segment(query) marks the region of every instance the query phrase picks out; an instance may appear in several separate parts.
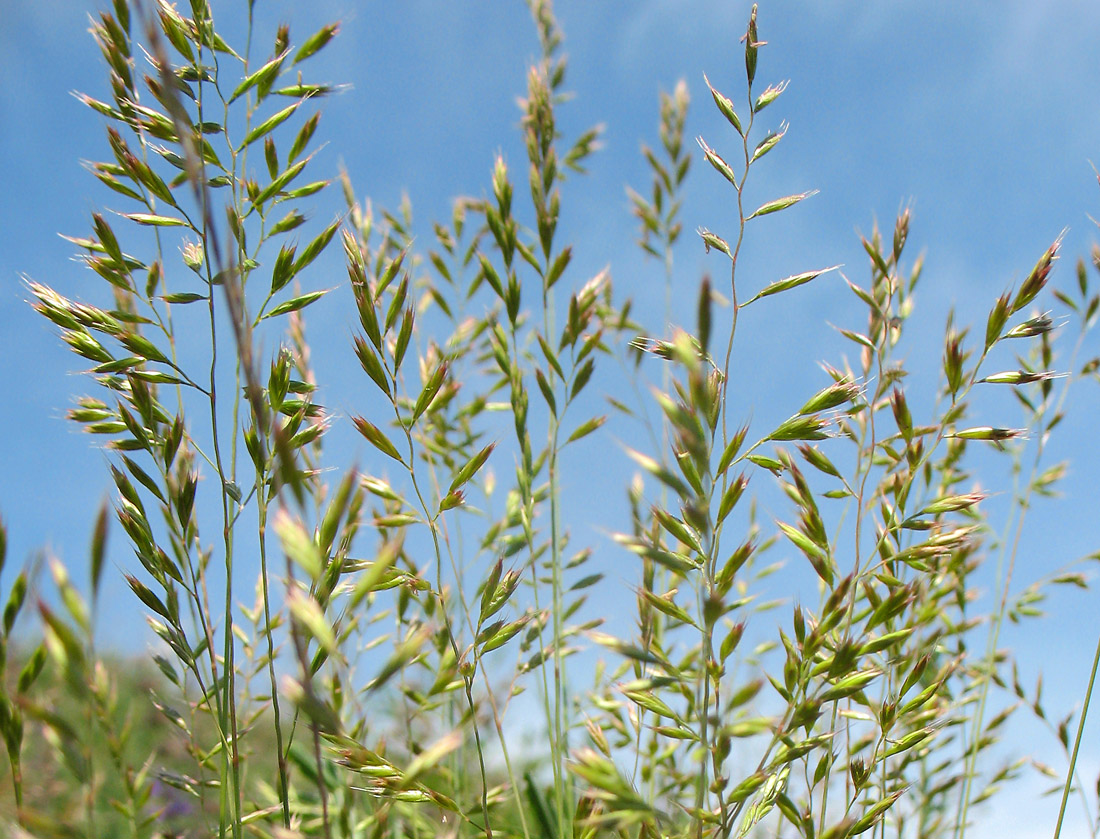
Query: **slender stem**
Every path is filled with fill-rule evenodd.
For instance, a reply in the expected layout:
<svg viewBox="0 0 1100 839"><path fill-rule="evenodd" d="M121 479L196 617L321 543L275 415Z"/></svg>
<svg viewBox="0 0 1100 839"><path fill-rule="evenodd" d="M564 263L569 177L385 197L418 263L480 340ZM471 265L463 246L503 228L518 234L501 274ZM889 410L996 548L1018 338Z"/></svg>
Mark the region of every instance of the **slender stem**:
<svg viewBox="0 0 1100 839"><path fill-rule="evenodd" d="M736 186L738 214L738 234L736 243L730 257L731 320L720 385L720 406L723 450L729 443L728 426L729 405L728 400L729 372L740 307L737 296L737 263L746 228L743 194L751 164L748 140L752 130L755 114L750 111L749 121L741 135L744 165L740 182ZM709 733L710 678L707 668L713 657L713 624L704 620L702 628L702 649L704 657L700 672L702 701L700 707L700 743L707 752L711 752ZM716 571L724 522L719 522L715 528L704 567L704 578L698 595L700 616L704 613L704 599L716 594ZM709 787L707 758L703 760L696 786L696 808L700 811L704 808ZM732 824L723 801L721 808L720 824L728 824L727 830L732 829ZM697 815L696 839L702 839L704 823ZM729 485L729 469L722 475L721 492L725 492ZM715 680L715 704L718 702L718 680ZM748 87L748 102L752 102L751 82ZM697 679L696 694L700 694L700 685Z"/></svg>
<svg viewBox="0 0 1100 839"><path fill-rule="evenodd" d="M564 631L562 620L564 609L561 570L562 562L559 529L559 499L560 489L557 464L558 458L560 419L551 411L548 420L548 467L551 541L551 566L554 680L554 742L557 753L554 761L557 811L559 834L566 839L568 777L559 764L568 753L568 716L565 673L563 663ZM544 329L548 336L553 334L555 327L554 297L543 284L543 307ZM563 414L568 406L567 401L562 408ZM551 262L547 254L547 271Z"/></svg>
<svg viewBox="0 0 1100 839"><path fill-rule="evenodd" d="M449 644L461 669L461 657L441 582L442 552L439 541L438 529L419 487L415 471L415 454L410 430L405 426L405 431L410 452L408 469L413 488L428 523L432 538L437 571L437 587L436 598L440 605ZM473 729L481 776L481 805L486 839L492 839L493 834L488 811L488 781L484 753L476 711L476 704L472 695L473 676L466 672L461 672ZM397 407L395 403L394 408L396 413Z"/></svg>
<svg viewBox="0 0 1100 839"><path fill-rule="evenodd" d="M436 597L442 612L449 645L461 670L462 659L441 583L442 565L442 551L439 540L438 527L431 509L420 489L415 468L416 454L410 427L402 421L397 403L393 400L392 405L398 425L404 430L409 453L407 468L411 482L432 537L437 574L437 588ZM462 677L473 729L481 776L481 805L486 839L492 839L493 834L489 816L488 799L488 778L475 703L472 692L473 678L470 673L461 671ZM390 375L394 388L398 385L395 370Z"/></svg>
<svg viewBox="0 0 1100 839"><path fill-rule="evenodd" d="M234 691L232 620L232 533L229 510L229 498L225 485L225 473L220 450L216 375L217 371L218 342L214 294L208 298L211 349L208 394L210 422L216 471L222 483L221 490L223 529L223 546L225 551L226 591L223 661L224 686L215 690L219 728L223 749L222 765L225 775L220 793L219 822L219 836L225 836L227 808L232 806L232 829L234 837L239 837L241 808L239 766L235 709L230 709ZM197 198L200 204L202 220L202 238L208 257L205 264L208 284L213 289L214 264L221 268L220 249L217 243L217 233L212 221L204 176L201 184L196 184ZM214 685L218 682L212 632L208 626L208 643ZM199 123L203 118L203 86L200 82L197 109ZM200 171L204 171L205 163L200 159L197 164ZM199 572L205 577L202 564Z"/></svg>
<svg viewBox="0 0 1100 839"><path fill-rule="evenodd" d="M980 691L979 705L972 723L973 730L971 744L967 754L964 775L964 787L955 828L958 839L962 839L965 834L971 787L975 773L985 709L994 667L998 640L1007 608L1007 601L1024 524L1029 507L1027 499L1031 494L1045 448L1047 437L1045 432L1040 434L1027 485L1023 488L1021 497L1015 498L1014 502L1017 507L1017 517L1011 551L1006 541L999 558L998 576L1007 556L1007 565L1002 582L999 607L993 618L984 659L986 669ZM1073 381L1071 377L1066 379L1054 408L1053 415L1059 416ZM1085 337L1087 324L1083 324L1077 341L1070 357L1068 368L1074 370L1078 353ZM1031 421L1040 428L1047 413L1048 403L1044 402L1034 414Z"/></svg>
<svg viewBox="0 0 1100 839"><path fill-rule="evenodd" d="M286 754L284 750L278 686L275 670L275 659L266 546L267 500L265 490L267 477L261 472L257 472L257 479L258 542L260 552L262 597L264 612L264 633L267 644L267 665L270 687L274 729L276 741L279 781L279 793L282 810L284 828L290 829L290 812L289 789Z"/></svg>
<svg viewBox="0 0 1100 839"><path fill-rule="evenodd" d="M1097 645L1094 656L1076 733L1065 784L1063 788L1059 811L1054 834L1054 839L1059 839L1069 794L1073 784L1080 745L1083 740L1085 721L1091 702L1092 693L1096 680L1098 668L1100 664L1100 637L1098 637Z"/></svg>

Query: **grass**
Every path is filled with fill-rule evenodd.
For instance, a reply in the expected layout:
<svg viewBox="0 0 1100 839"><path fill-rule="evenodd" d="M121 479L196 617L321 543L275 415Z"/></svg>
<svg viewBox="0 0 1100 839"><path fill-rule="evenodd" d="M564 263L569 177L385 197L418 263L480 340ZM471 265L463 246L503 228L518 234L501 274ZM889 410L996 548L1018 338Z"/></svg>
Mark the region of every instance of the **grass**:
<svg viewBox="0 0 1100 839"><path fill-rule="evenodd" d="M82 398L69 417L105 443L118 495L94 526L86 585L52 561L57 606L37 602L42 641L16 653L9 639L33 572L17 577L4 616L5 683L0 719L10 765L10 830L25 836L514 836L531 837L964 836L980 806L1023 769L996 748L1019 701L1045 720L1041 699L1020 685L999 634L1005 620L1035 620L1048 586L1086 583L1077 569L1018 587L1015 561L1033 496L1052 493L1065 469L1044 456L1071 385L1096 373L1073 349L1059 360L1048 295L1085 337L1100 305L1082 261L1073 292L1048 289L1060 242L976 324L946 324L941 385L932 404L909 404L904 353L922 262L908 260L909 211L865 240L868 277L850 281L852 361L837 359L816 394L779 393L791 416L763 429L730 392L739 319L778 320L801 286L837 269L821 266L749 289L737 267L755 218L792 209L809 191L750 205L746 186L780 146L786 127L765 128L786 85L761 85L756 7L744 32L745 88L737 94L707 85L705 98L729 124L725 136L684 143L687 85L660 99L660 149L643 151L654 175L648 195L630 192L641 248L662 263L669 313L683 186L695 160L728 185L735 213L698 232L720 279L700 282L693 327L650 332L606 273L579 277L558 228L564 182L582 176L600 129L563 137L556 118L566 99L562 35L548 0L529 0L541 51L529 70L521 120L527 160L517 168L497 157L484 199L460 199L429 245L412 240L409 210L375 211L342 175L347 215L301 241L309 198L332 184L311 169L319 104L333 88L309 81L309 62L339 31L330 24L297 45L279 28L270 54L252 54L264 38L247 20L247 50L224 42L209 4L135 6L120 0L92 26L111 76L111 100L82 99L106 119L112 157L90 168L127 208L116 218L94 213L89 236L70 240L103 284L103 306L78 303L31 281L32 304L91 367L97 395ZM608 433L592 398L595 371L625 361L637 404L611 403L644 427L650 450L629 450L640 475L627 491L631 527L614 539L635 560L632 631L611 633L585 601L615 586L591 568L592 547L573 545L561 485L579 440ZM371 394L348 418L373 455L329 482L324 435L339 418L317 404L304 312L325 293L344 294L357 324L351 347ZM151 677L122 674L94 644L109 521L113 516L138 560L126 580L160 642ZM769 552L799 555L816 578L817 602L764 602ZM350 282L338 291L315 290L310 267L329 246L342 248ZM995 519L978 475L1000 456L1018 481ZM977 393L1011 387L1025 411L1019 428L986 415ZM991 560L999 581L991 610L981 610L973 581ZM755 505L763 486L777 486L786 506L779 520L763 521ZM1056 725L1072 773L1081 738ZM515 740L537 713L535 744ZM259 579L246 579L241 559L256 556Z"/></svg>

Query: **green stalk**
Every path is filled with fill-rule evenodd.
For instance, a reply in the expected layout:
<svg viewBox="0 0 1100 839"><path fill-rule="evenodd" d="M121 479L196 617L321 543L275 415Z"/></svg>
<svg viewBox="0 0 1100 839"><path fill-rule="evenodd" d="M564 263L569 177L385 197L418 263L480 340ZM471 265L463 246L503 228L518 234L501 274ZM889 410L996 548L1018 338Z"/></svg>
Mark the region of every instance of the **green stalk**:
<svg viewBox="0 0 1100 839"><path fill-rule="evenodd" d="M266 545L267 507L266 495L263 489L267 478L260 472L257 476L257 483L260 488L257 494L258 530L258 541L260 554L262 595L265 623L265 635L267 643L267 667L271 692L271 697L279 776L279 794L282 811L284 828L290 829L290 813L289 790L286 754L284 750L278 687L274 664L274 645L272 635L272 630Z"/></svg>
<svg viewBox="0 0 1100 839"><path fill-rule="evenodd" d="M1054 839L1059 839L1069 795L1073 784L1080 744L1083 738L1085 721L1091 702L1092 693L1096 680L1098 668L1100 664L1100 638L1099 636L1086 689L1084 701L1079 720L1068 768L1066 780L1063 788L1059 811L1054 834Z"/></svg>
<svg viewBox="0 0 1100 839"><path fill-rule="evenodd" d="M743 193L751 165L751 157L748 144L756 114L750 108L749 122L742 133L742 144L745 163L740 182L736 187L738 214L738 237L730 258L731 323L723 365L720 389L720 407L723 450L728 444L728 397L729 371L739 312L736 281L737 262L744 238L746 226ZM713 658L713 626L704 619L702 631L702 648L706 656L701 672L702 690L697 680L696 695L702 694L700 729L700 745L710 754L709 731L710 676L706 671L706 661ZM703 592L708 598L714 591L716 566L719 555L724 522L719 522L715 529L704 568L703 588L697 596L700 617L704 614ZM700 811L704 808L709 787L707 762L704 758L696 789L696 808ZM736 806L733 814L728 814L723 803L720 824L728 824L727 833L731 828L741 805ZM729 483L729 469L722 476L722 494L727 490ZM696 830L697 839L702 839L703 822L700 818ZM748 102L752 102L752 81L748 85Z"/></svg>
<svg viewBox="0 0 1100 839"><path fill-rule="evenodd" d="M437 572L437 600L440 605L450 646L457 662L461 663L461 654L458 647L451 619L443 593L441 580L442 566L442 552L439 541L437 525L419 487L415 471L415 453L410 430L400 419L398 415L399 423L405 432L410 454L408 470L413 487L431 532ZM492 839L493 835L488 810L488 782L482 742L476 712L476 705L472 693L473 679L470 674L462 671L466 699L470 713L481 776L481 806L486 839ZM396 402L393 410L398 413Z"/></svg>
<svg viewBox="0 0 1100 839"><path fill-rule="evenodd" d="M984 660L987 670L992 673L999 636L1007 609L1007 601L1024 524L1029 507L1025 500L1030 496L1045 448L1046 435L1041 435L1037 447L1024 497L1014 499L1017 515L1012 547L1007 556L1007 568L1001 581L1001 595L999 608L994 616ZM964 790L960 803L956 825L956 836L960 839L965 835L967 815L970 803L970 792L974 776L981 731L991 678L986 677L982 683L978 708L973 721L973 736L966 760L964 775ZM1066 380L1054 409L1054 416L1060 415L1073 380L1072 377ZM1069 360L1068 369L1074 369L1077 356L1086 334L1087 323L1083 323L1081 332ZM998 559L998 576L1000 579L1006 559L1007 539ZM1048 412L1041 406L1032 419L1039 424ZM1069 789L1073 776L1071 767L1065 792ZM977 377L977 371L985 357L986 351L976 367L973 379ZM1079 743L1074 744L1074 761ZM1092 681L1091 677L1088 690L1091 696ZM1061 811L1058 823L1059 830L1062 819Z"/></svg>
<svg viewBox="0 0 1100 839"><path fill-rule="evenodd" d="M443 594L442 575L442 550L440 545L437 522L420 488L415 469L415 449L410 426L402 420L396 399L391 401L397 424L404 432L409 452L409 460L406 468L432 537L437 577L436 594L443 616L449 644L457 664L461 665L462 656L458 646L451 617ZM493 835L489 816L488 799L488 781L484 753L472 690L474 677L466 672L461 672L474 735L481 777L481 792L480 801L486 839L492 839ZM389 373L393 388L393 393L397 393L398 378L395 370Z"/></svg>
<svg viewBox="0 0 1100 839"><path fill-rule="evenodd" d="M564 609L562 593L561 564L561 548L559 536L559 500L560 486L558 480L557 462L560 421L551 411L548 417L548 467L551 541L551 568L554 662L554 735L551 740L555 778L555 799L559 837L568 839L566 802L569 784L562 763L568 753L567 731L568 720L563 718L567 713L566 681L564 672L562 650L564 639L562 616ZM544 330L548 336L553 334L555 323L554 299L544 284L543 300ZM547 271L551 262L547 255ZM566 402L562 407L563 413L567 408Z"/></svg>
<svg viewBox="0 0 1100 839"><path fill-rule="evenodd" d="M229 707L234 690L232 624L232 530L228 506L229 498L225 488L225 471L221 455L217 408L217 383L216 379L218 348L215 302L212 292L208 301L211 355L208 396L215 469L222 483L221 494L226 577L225 640L223 648L224 688L215 692L218 726L223 746L222 765L223 776L219 798L219 836L225 836L227 808L234 807L232 830L235 839L240 837L240 796L236 720ZM213 226L205 188L198 189L203 226L202 237L205 253L214 255L215 262L221 263L216 230ZM211 633L208 627L208 642L211 657L212 679L216 685L218 680ZM211 258L206 259L207 282L212 291L214 285ZM199 122L203 117L203 86L200 82L197 107Z"/></svg>

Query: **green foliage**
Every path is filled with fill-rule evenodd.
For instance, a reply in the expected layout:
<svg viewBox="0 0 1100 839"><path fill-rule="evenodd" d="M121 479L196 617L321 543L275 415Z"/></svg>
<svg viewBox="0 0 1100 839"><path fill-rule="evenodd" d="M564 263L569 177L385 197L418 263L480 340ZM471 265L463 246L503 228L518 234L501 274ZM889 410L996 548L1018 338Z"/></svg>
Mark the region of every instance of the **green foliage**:
<svg viewBox="0 0 1100 839"><path fill-rule="evenodd" d="M1004 619L1031 620L1048 585L1084 582L1071 571L1017 593L1012 585L1016 538L1033 495L1050 493L1065 470L1042 459L1069 385L1097 368L1056 376L1052 317L1027 311L1045 292L1060 242L1047 249L1019 289L995 301L981 338L949 321L943 349L943 385L934 404L910 404L902 348L922 265L905 261L910 213L900 214L889 242L877 230L865 241L869 278L845 282L862 328L840 328L859 361L826 367L828 383L809 397L777 389L793 413L773 428L760 428L730 395L731 356L742 308L772 319L777 297L836 270L816 268L745 290L737 265L753 219L794 208L813 191L747 204L746 183L788 130L757 125L787 85L757 86L761 42L754 7L744 37L744 96L707 86L730 140L699 141L704 159L731 188L738 214L698 233L729 278L698 286L696 331L646 336L605 272L581 278L558 229L563 189L598 145L599 127L566 138L558 126L566 66L550 0L529 0L540 44L521 105L525 168L495 160L484 199L460 199L427 248L412 240L410 207L376 213L341 175L348 213L301 240L307 199L331 184L309 170L325 85L309 82L309 62L339 31L332 23L295 46L284 26L263 58L236 50L218 34L210 4L192 0L188 17L166 2L138 14L119 0L92 25L110 72L111 101L82 100L107 119L111 159L90 165L97 178L129 204L113 225L97 212L88 237L71 239L110 297L97 308L31 282L34 306L90 366L98 395L81 398L69 417L106 442L117 489L113 512L138 563L125 579L158 639L156 680L121 673L94 645L109 518L106 508L94 528L87 601L60 562L49 563L60 607L38 603L42 641L15 665L7 641L27 596L28 572L15 578L3 619L0 725L11 771L11 820L30 836L360 836L685 837L911 835L962 836L978 805L1021 767L989 765L1010 714L1004 686L1046 719L1038 694L1029 699L997 637ZM630 353L639 368L661 368L650 452L629 451L640 471L628 494L631 528L614 539L636 558L635 631L619 638L585 617L588 596L615 584L590 569L591 547L575 548L562 512L562 470L583 464L575 447L603 432L607 417L590 409L598 369ZM367 463L326 484L323 444L335 417L317 404L303 312L324 294L309 267L339 237L358 329L350 346L370 393L350 420L369 445ZM660 100L660 152L643 148L654 178L649 196L629 192L643 250L663 261L669 307L688 155L682 137L691 98L684 83ZM1010 458L1020 479L1002 538L973 475L987 448ZM817 603L765 603L768 552L802 556L817 580ZM1010 386L1027 412L1026 428L1006 428L981 415L972 397L992 385ZM995 608L975 610L972 579L990 554L1002 563ZM1099 305L1082 265L1076 295L1053 294L1089 330ZM780 521L760 521L753 492L771 482L790 503ZM584 647L605 655L587 692L570 657ZM540 714L538 744L517 744L513 732ZM1072 765L1077 753L1068 718L1054 727ZM195 317L204 324L204 348L182 338ZM1017 369L987 369L1013 343ZM254 555L261 571L252 585L239 564ZM280 344L263 360L257 334ZM151 58L152 74L138 78L139 54ZM29 725L44 735L24 748Z"/></svg>

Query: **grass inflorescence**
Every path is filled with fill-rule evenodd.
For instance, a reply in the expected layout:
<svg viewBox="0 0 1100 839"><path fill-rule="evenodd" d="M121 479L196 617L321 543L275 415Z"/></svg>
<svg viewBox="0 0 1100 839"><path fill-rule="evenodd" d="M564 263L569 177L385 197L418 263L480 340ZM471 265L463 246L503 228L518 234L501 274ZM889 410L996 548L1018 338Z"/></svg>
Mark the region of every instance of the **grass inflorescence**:
<svg viewBox="0 0 1100 839"><path fill-rule="evenodd" d="M642 148L654 179L648 194L628 192L642 250L662 263L665 313L636 313L605 271L581 277L558 225L566 188L599 146L600 126L566 137L557 117L566 100L563 37L549 0L528 0L540 45L520 104L524 162L494 161L483 198L460 198L429 244L414 240L409 206L389 213L359 199L349 178L313 172L321 101L335 88L310 80L310 60L339 33L330 23L297 44L284 26L266 37L247 20L247 50L223 40L210 2L114 4L92 24L110 76L110 99L80 98L106 120L111 157L88 167L126 211L94 214L88 235L69 239L104 285L101 306L79 303L30 280L32 304L88 364L96 395L81 397L69 418L104 442L117 495L95 523L86 581L55 560L48 567L56 597L38 599L39 639L17 649L9 639L35 575L27 568L13 582L3 616L0 721L10 772L9 828L21 836L512 836L532 839L783 836L964 836L981 804L1024 768L996 747L1019 704L1048 719L1039 695L1020 684L1012 654L997 643L1004 620L1034 620L1048 585L1086 583L1075 570L1019 588L1015 560L1031 497L1051 493L1066 470L1044 457L1071 383L1096 372L1072 355L1059 371L1048 283L1061 242L1047 248L1018 289L996 298L984 323L946 325L940 388L932 404L912 404L903 349L922 262L908 259L909 211L863 240L868 276L856 282L823 265L758 285L745 282L738 265L756 218L790 210L813 190L757 202L748 188L788 131L768 110L788 86L758 82L763 46L754 6L743 38L744 88L735 93L703 81L724 132L698 141L704 173L729 187L731 213L682 240L683 186L696 159L683 131L692 99L684 82L659 100L660 149ZM850 358L823 365L827 380L811 395L779 391L789 418L764 428L734 394L738 321L798 302L796 289L826 277L851 299ZM638 419L650 449L626 448L639 473L624 495L628 526L606 546L575 545L562 489L580 441L608 433L608 416L592 409L597 371L620 363L636 403L610 400L615 411ZM348 349L363 372L349 420L369 455L331 480L323 443L337 416L318 404L304 313L325 294L345 294L354 330ZM109 530L133 550L124 578L157 639L148 668L130 674L94 643ZM671 318L676 249L701 246L712 254L714 278L698 283L693 326L648 332L637 318ZM596 547L632 558L629 631L612 633L585 600L617 584L594 569ZM800 556L813 580L813 602L766 601L769 552ZM1016 481L1002 521L991 514L977 474L991 455L1009 458ZM1086 335L1099 305L1083 263L1073 292L1052 292ZM973 403L982 388L1013 388L1027 422L1004 426ZM339 183L347 211L303 240L309 198ZM348 284L319 289L310 268L325 250L342 248ZM1073 776L1082 730L1068 717L1052 725ZM975 596L975 576L993 559L999 587L988 609ZM761 487L777 488L783 505L770 521L755 506ZM1080 780L1064 785L1096 809Z"/></svg>

